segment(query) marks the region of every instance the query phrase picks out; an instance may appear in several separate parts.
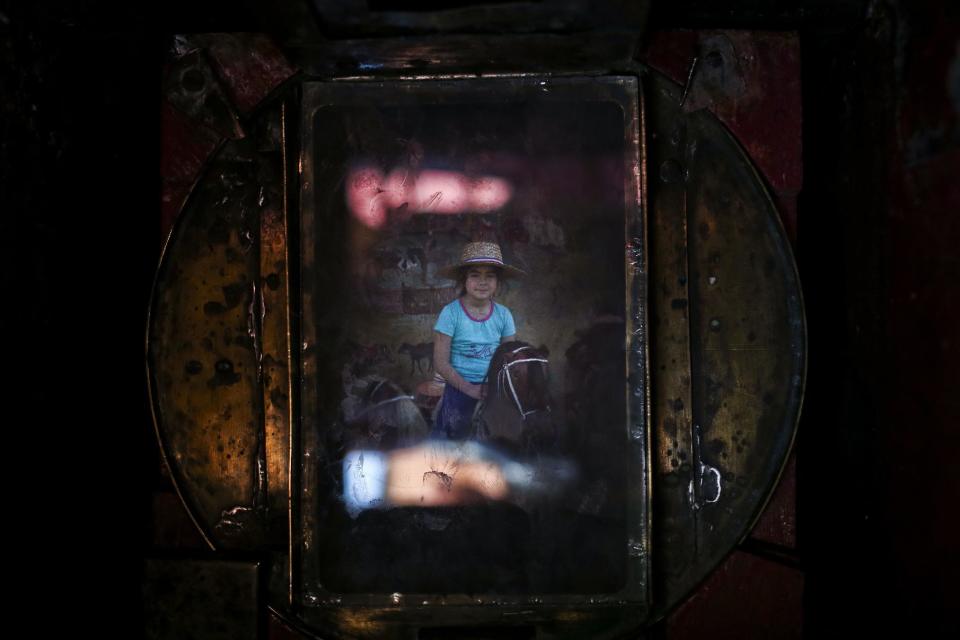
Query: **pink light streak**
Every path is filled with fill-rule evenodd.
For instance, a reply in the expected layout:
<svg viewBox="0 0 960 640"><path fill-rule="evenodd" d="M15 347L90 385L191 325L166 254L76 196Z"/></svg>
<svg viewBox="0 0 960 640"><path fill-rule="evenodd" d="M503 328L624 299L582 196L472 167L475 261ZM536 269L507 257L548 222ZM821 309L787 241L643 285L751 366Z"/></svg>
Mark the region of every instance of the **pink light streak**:
<svg viewBox="0 0 960 640"><path fill-rule="evenodd" d="M482 213L496 210L505 205L513 196L513 189L507 180L493 176L469 177L460 172L428 169L417 172L404 169L396 169L386 176L377 167L363 166L351 170L347 182L347 204L353 216L368 228L377 229L387 223L387 211L405 206L408 213L454 214L468 212Z"/></svg>

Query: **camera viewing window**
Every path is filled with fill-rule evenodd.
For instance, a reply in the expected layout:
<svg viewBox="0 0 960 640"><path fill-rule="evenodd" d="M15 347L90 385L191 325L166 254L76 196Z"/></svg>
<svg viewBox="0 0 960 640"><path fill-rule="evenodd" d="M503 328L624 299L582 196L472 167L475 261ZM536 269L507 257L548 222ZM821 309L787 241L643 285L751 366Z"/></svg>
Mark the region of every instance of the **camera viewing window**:
<svg viewBox="0 0 960 640"><path fill-rule="evenodd" d="M637 77L502 77L455 80L306 83L302 101L300 168L301 423L297 425L295 587L305 607L344 604L523 602L648 602L648 460L644 213L642 206L642 134Z"/></svg>

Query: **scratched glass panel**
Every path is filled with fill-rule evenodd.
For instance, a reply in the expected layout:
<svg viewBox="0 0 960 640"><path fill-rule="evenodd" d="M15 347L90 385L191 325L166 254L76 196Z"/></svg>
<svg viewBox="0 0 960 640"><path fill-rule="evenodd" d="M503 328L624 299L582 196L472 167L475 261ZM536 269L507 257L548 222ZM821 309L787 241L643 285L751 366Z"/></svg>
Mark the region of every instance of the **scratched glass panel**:
<svg viewBox="0 0 960 640"><path fill-rule="evenodd" d="M627 396L642 395L645 374L626 358L630 298L626 272L635 265L624 255L625 231L638 215L636 85L619 81L584 83L529 79L308 85L304 95L300 253L303 345L301 547L305 603L321 604L356 594L491 594L509 596L636 593L639 569L629 566L646 540L645 509L631 508L631 500L643 499L644 441L631 426ZM640 391L627 394L629 373Z"/></svg>

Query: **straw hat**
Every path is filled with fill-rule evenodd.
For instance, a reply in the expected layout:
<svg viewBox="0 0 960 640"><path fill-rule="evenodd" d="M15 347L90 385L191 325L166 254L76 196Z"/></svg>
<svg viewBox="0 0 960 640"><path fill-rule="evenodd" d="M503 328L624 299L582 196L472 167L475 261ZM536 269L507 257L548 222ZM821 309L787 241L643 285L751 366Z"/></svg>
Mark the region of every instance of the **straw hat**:
<svg viewBox="0 0 960 640"><path fill-rule="evenodd" d="M460 269L464 267L483 265L499 267L503 278L526 275L524 271L504 263L501 250L498 244L489 242L471 242L464 247L459 263L440 268L437 273L443 277L455 280L458 278Z"/></svg>

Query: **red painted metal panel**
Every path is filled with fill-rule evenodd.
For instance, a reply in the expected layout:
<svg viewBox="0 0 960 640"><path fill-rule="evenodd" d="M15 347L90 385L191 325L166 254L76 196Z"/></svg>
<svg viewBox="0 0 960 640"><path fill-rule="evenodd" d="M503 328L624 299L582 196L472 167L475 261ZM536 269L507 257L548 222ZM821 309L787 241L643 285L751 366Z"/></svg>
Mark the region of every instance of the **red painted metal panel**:
<svg viewBox="0 0 960 640"><path fill-rule="evenodd" d="M790 549L796 549L797 544L796 489L796 453L794 452L790 457L777 488L751 534L751 538Z"/></svg>
<svg viewBox="0 0 960 640"><path fill-rule="evenodd" d="M286 80L296 73L296 69L287 61L283 54L268 36L261 34L220 34L194 35L191 40L207 49L220 78L232 100L234 106L242 116L247 116L275 89Z"/></svg>
<svg viewBox="0 0 960 640"><path fill-rule="evenodd" d="M643 60L686 88L685 110L709 109L726 125L743 146L771 188L789 236L796 239L796 198L802 184L802 123L799 37L794 33L743 31L673 31L653 33L642 55Z"/></svg>
<svg viewBox="0 0 960 640"><path fill-rule="evenodd" d="M216 149L220 139L216 133L194 121L165 101L161 104L161 173L162 181L161 237L165 238L195 180L210 154Z"/></svg>
<svg viewBox="0 0 960 640"><path fill-rule="evenodd" d="M800 638L802 634L802 597L804 581L803 574L798 570L736 550L721 566L669 619L667 625L667 637L671 640L713 640L755 638L777 639Z"/></svg>

